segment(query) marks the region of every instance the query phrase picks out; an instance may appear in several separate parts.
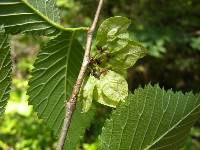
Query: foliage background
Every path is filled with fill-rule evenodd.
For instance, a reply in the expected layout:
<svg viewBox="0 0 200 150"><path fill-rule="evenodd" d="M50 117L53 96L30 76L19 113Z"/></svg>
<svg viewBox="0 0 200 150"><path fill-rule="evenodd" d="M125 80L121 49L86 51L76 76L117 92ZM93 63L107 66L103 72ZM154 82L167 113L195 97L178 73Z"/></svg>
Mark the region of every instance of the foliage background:
<svg viewBox="0 0 200 150"><path fill-rule="evenodd" d="M106 0L101 18L101 21L111 16L124 16L129 17L132 21L132 25L130 28L132 38L140 41L148 48L149 52L148 56L138 62L134 67L129 69L128 79L129 87L132 91L140 85L143 86L148 83L158 83L167 89L171 88L174 90L191 91L198 92L200 88L200 12L200 4L199 0L122 0L115 1L111 0ZM13 80L12 92L10 97L10 101L7 107L6 115L0 119L0 149L5 150L46 150L55 149L56 140L53 136L53 133L48 130L43 123L32 110L32 108L27 106L27 100L28 96L26 96L27 82L34 61L38 52L39 47L43 45L48 39L45 37L17 36L13 36L11 43L12 48L13 74L12 78ZM62 18L62 24L65 26L71 26L75 27L82 26L89 26L94 15L97 1L91 0L56 0L60 9ZM98 118L87 131L85 137L82 138L80 148L87 150L96 150L97 136L101 131L105 118L111 110L99 105L96 118ZM193 128L184 149L187 150L200 150L200 120ZM85 40L85 35L80 34L79 39L83 44Z"/></svg>

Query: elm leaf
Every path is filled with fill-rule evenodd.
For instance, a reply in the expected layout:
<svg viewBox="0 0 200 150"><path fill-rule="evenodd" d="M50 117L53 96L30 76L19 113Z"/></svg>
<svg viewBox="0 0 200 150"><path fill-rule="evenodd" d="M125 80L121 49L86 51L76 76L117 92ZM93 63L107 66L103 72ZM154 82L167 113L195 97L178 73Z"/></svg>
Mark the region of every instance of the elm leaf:
<svg viewBox="0 0 200 150"><path fill-rule="evenodd" d="M96 44L97 48L101 48L103 50L102 51L96 54L94 58L98 59L100 63L100 67L115 71L116 72L124 76L126 76L126 70L131 67L135 64L137 60L145 56L147 52L147 51L140 43L130 40L128 30L127 31L129 24L130 26L130 21L128 18L124 17L116 16L118 17L112 17L104 21L100 26L98 30L96 40Z"/></svg>
<svg viewBox="0 0 200 150"><path fill-rule="evenodd" d="M0 26L0 116L4 113L7 102L9 98L9 94L11 87L11 79L12 65L10 51L10 47L8 41L8 35L4 33L4 29Z"/></svg>
<svg viewBox="0 0 200 150"><path fill-rule="evenodd" d="M92 104L93 96L94 89L96 85L97 80L94 76L90 75L85 84L83 88L82 94L83 102L83 110L82 110L84 113L88 111L90 108Z"/></svg>
<svg viewBox="0 0 200 150"><path fill-rule="evenodd" d="M39 35L55 35L59 33L60 32L59 28L64 28L59 25L60 21L59 11L56 7L55 1L53 0L0 0L0 25L4 25L6 33L16 34L19 33L29 33Z"/></svg>
<svg viewBox="0 0 200 150"><path fill-rule="evenodd" d="M109 119L106 122L101 135L99 145L99 150L178 150L183 147L188 136L191 128L194 124L199 118L200 114L200 94L195 95L191 92L184 94L181 92L174 92L171 90L166 91L162 89L157 85L154 86L148 85L143 89L141 87L135 90L134 94L130 93L125 102L120 104L113 112Z"/></svg>
<svg viewBox="0 0 200 150"><path fill-rule="evenodd" d="M101 76L97 83L95 93L95 99L100 103L107 106L113 107L115 108L118 104L120 102L124 102L126 98L128 95L128 85L124 77L119 74L114 72L114 71L109 70L106 75L101 75Z"/></svg>
<svg viewBox="0 0 200 150"><path fill-rule="evenodd" d="M33 105L33 109L38 115L54 132L58 136L64 120L66 108L65 107L66 100L68 100L71 94L74 83L75 84L81 65L84 51L81 45L75 37L75 32L66 32L62 33L53 39L49 41L47 45L45 45L39 53L37 59L34 64L34 68L32 72L32 77L29 81L28 96L29 94L29 104ZM82 109L82 102L78 101L76 109L72 118L72 122L69 129L69 133L66 141L65 142L65 150L75 150L80 141L80 138L84 135L86 128L88 128L93 117L95 111L91 110L86 113L85 114L81 113Z"/></svg>

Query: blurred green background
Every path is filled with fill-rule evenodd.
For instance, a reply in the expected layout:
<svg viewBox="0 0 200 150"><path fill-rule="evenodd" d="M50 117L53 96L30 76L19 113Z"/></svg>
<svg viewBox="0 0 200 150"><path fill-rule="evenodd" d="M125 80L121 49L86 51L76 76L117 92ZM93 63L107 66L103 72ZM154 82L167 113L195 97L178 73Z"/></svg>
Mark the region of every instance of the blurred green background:
<svg viewBox="0 0 200 150"><path fill-rule="evenodd" d="M138 62L134 67L129 69L128 79L129 87L132 91L140 85L143 86L148 83L158 83L166 89L172 88L174 91L179 90L186 92L191 90L195 93L200 91L200 0L116 0L105 0L104 8L99 22L111 16L126 16L132 20L132 24L129 30L132 38L142 42L149 52L147 56ZM28 96L26 95L27 81L30 77L32 65L40 48L48 41L47 37L18 36L11 36L12 60L14 65L12 79L13 84L10 99L7 108L5 116L0 119L0 150L51 150L56 148L56 139L53 134L44 124L41 120L37 118L37 114L33 112L31 107L27 103ZM98 1L94 0L57 0L57 4L61 12L61 23L65 26L75 27L82 26L90 26L96 7ZM97 141L98 135L101 131L104 121L110 110L99 105L97 111L97 118L90 128L86 132L85 137L81 138L81 143L78 149L89 150L96 150ZM182 150L200 150L200 120L192 129L185 146ZM84 47L85 35L81 33L77 35Z"/></svg>

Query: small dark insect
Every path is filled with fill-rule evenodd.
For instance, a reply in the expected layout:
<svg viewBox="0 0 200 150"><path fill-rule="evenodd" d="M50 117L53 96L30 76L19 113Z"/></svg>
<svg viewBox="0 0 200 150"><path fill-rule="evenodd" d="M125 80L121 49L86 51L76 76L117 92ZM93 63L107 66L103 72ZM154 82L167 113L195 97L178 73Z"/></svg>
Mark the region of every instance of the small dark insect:
<svg viewBox="0 0 200 150"><path fill-rule="evenodd" d="M90 61L89 65L90 63L90 65L95 64L99 65L103 62L99 59L97 59L91 58Z"/></svg>
<svg viewBox="0 0 200 150"><path fill-rule="evenodd" d="M102 47L96 46L97 50L101 53L104 51Z"/></svg>
<svg viewBox="0 0 200 150"><path fill-rule="evenodd" d="M90 65L94 64L95 62L96 61L92 58L91 57L89 64Z"/></svg>
<svg viewBox="0 0 200 150"><path fill-rule="evenodd" d="M103 62L101 60L97 59L95 61L97 65L99 65Z"/></svg>

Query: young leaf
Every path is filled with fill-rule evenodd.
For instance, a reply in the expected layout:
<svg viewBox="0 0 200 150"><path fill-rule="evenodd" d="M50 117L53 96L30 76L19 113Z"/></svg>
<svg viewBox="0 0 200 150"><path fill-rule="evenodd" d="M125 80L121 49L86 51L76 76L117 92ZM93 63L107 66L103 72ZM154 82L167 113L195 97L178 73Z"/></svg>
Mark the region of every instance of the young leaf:
<svg viewBox="0 0 200 150"><path fill-rule="evenodd" d="M105 64L106 68L111 66L112 70L113 70L123 75L125 70L131 67L135 64L137 60L145 56L146 54L146 50L141 44L134 41L128 41L128 44L124 47L117 53L112 55L112 58L108 60L107 64Z"/></svg>
<svg viewBox="0 0 200 150"><path fill-rule="evenodd" d="M127 99L125 103L123 103L115 110L111 116L110 120L107 121L100 137L100 145L99 149L106 150L125 150L129 149L134 150L146 150L150 149L163 150L177 150L183 146L186 139L191 128L195 122L199 118L200 112L200 94L194 95L191 93L183 94L179 92L174 93L170 90L166 92L157 85L153 87L149 85L144 88L145 89L140 88L135 91L134 94L130 94Z"/></svg>
<svg viewBox="0 0 200 150"><path fill-rule="evenodd" d="M58 36L54 39L49 42L46 47L43 48L39 54L37 59L34 65L35 68L33 69L32 76L33 76L30 80L29 84L28 95L30 96L29 100L29 104L33 105L34 111L38 112L38 116L44 120L50 128L51 128L55 131L56 135L58 135L64 119L65 113L65 102L70 98L72 88L75 82L81 66L83 54L84 51L78 41L74 37L75 32L67 32ZM82 130L73 130L68 140L71 141L70 138L73 138L76 142L75 138L79 139L85 128L84 122L83 124L81 123L88 119L85 117L90 117L89 115L85 116L81 115L84 118L74 118L74 120L79 120L79 126ZM80 117L80 110L77 110L78 115L73 115ZM75 128L71 124L70 128L71 130Z"/></svg>
<svg viewBox="0 0 200 150"><path fill-rule="evenodd" d="M121 38L122 39L127 39L130 37L128 36L127 35L127 29L129 26L131 22L128 18L119 16L115 17L112 17L105 20L101 25L98 30L96 38L96 44L98 47L102 47L106 45L109 40L114 39L117 37Z"/></svg>
<svg viewBox="0 0 200 150"><path fill-rule="evenodd" d="M53 35L58 33L59 31L60 30L55 27L61 28L59 24L60 20L58 12L58 10L55 6L55 1L53 0L1 0L0 3L0 25L4 25L6 32L6 33L10 33L14 34L19 33L32 33L40 35Z"/></svg>
<svg viewBox="0 0 200 150"><path fill-rule="evenodd" d="M87 112L90 108L92 104L94 89L96 85L97 81L97 80L94 76L90 75L87 80L85 84L83 84L83 88L81 93L82 93L83 109L83 113Z"/></svg>
<svg viewBox="0 0 200 150"><path fill-rule="evenodd" d="M122 75L126 76L126 70L134 65L138 59L144 57L147 51L146 50L142 45L137 42L133 41L130 40L128 30L127 31L129 24L130 26L130 21L128 18L119 16L117 17L112 17L104 21L99 28L97 33L96 42L97 49L98 48L102 50L99 53L95 54L94 58L98 60L99 63L100 61L100 65L102 68L106 68L114 71Z"/></svg>
<svg viewBox="0 0 200 150"><path fill-rule="evenodd" d="M12 71L11 63L10 49L8 41L8 37L0 28L0 116L4 113L5 109L5 107L9 98L10 87L11 83L11 69Z"/></svg>
<svg viewBox="0 0 200 150"><path fill-rule="evenodd" d="M95 87L94 96L97 101L98 102L104 105L110 106L115 108L121 100L123 103L128 95L128 85L124 77L119 74L114 72L114 71L109 70L106 74L106 75L101 74L99 81L98 79Z"/></svg>

